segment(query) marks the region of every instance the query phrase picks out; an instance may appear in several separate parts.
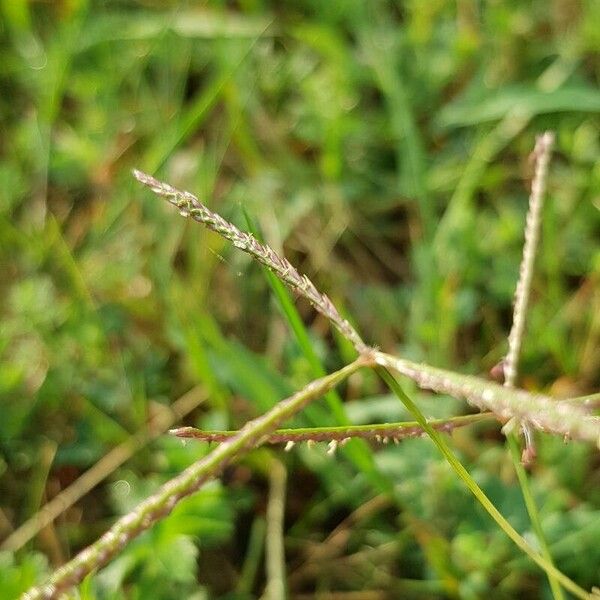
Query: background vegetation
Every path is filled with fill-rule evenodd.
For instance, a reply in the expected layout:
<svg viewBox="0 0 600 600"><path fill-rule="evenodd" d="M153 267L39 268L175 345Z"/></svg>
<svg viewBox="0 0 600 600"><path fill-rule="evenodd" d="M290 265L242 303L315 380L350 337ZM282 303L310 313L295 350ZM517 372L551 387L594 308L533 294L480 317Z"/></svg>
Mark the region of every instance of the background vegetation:
<svg viewBox="0 0 600 600"><path fill-rule="evenodd" d="M565 398L597 391L600 384L600 62L600 8L593 0L538 2L260 2L69 1L38 3L19 0L1 3L0 280L2 303L0 391L0 540L116 447L132 457L105 470L102 482L16 551L0 552L0 598L13 598L100 535L112 521L209 449L162 435L146 444L143 433L177 401L187 414L183 423L208 428L236 428L311 379L311 368L280 315L261 269L213 234L184 219L135 184L129 170L136 166L185 188L243 228L247 210L271 245L282 250L344 309L368 341L399 355L467 373L485 374L505 353L521 250L535 133L550 128L558 133L519 385ZM379 472L395 487L397 503L378 493L347 459L303 446L284 456L277 448L257 450L135 542L105 570L81 586L85 598L254 598L264 591L265 508L277 459L286 465L285 554L289 594L296 598L550 598L547 581L480 509L427 440L372 448ZM585 588L600 584L600 467L594 447L542 437L531 483L556 565ZM527 537L532 532L510 458L497 427L489 424L454 433L452 446L500 510ZM353 423L383 422L406 418L403 408L370 373L358 373L340 390ZM352 351L306 303L298 303L314 346L327 371L343 365ZM420 393L407 386L428 416L443 416L468 410L454 399ZM299 418L295 424L334 422L323 400L310 418Z"/></svg>

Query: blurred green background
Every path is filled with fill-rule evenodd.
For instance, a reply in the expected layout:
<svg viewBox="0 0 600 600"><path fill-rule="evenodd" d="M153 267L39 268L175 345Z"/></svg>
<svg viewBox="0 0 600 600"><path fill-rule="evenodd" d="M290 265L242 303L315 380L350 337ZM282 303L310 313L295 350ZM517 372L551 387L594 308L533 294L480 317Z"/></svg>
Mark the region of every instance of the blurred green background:
<svg viewBox="0 0 600 600"><path fill-rule="evenodd" d="M311 369L279 311L260 268L215 235L184 219L133 181L129 171L136 166L195 194L244 229L246 210L267 240L327 292L370 342L387 351L465 373L485 374L504 355L520 258L535 135L549 128L557 133L520 378L521 386L564 397L596 392L600 384L600 6L596 0L478 2L474 0L293 2L24 1L2 0L0 30L0 290L0 540L5 539L51 499L104 457L97 485L33 537L0 554L0 598L13 598L97 538L118 517L208 450L206 445L173 440L153 427L176 405L184 423L209 428L236 428L312 378ZM393 501L381 494L348 458L302 447L285 456L275 447L254 452L137 541L78 592L81 598L260 598L265 586L265 509L274 459L288 466L284 554L291 598L550 598L547 580L489 520L425 439L363 452L396 493ZM532 475L532 487L556 565L585 588L600 584L600 463L593 447L544 437ZM526 537L535 542L510 460L497 426L492 424L457 432L452 442L464 463L499 508ZM339 389L354 423L406 419L403 408L370 373L360 373ZM353 354L303 300L297 304L325 369L338 368ZM405 384L429 417L458 414L468 409L454 399L424 394ZM325 401L296 423L333 423Z"/></svg>

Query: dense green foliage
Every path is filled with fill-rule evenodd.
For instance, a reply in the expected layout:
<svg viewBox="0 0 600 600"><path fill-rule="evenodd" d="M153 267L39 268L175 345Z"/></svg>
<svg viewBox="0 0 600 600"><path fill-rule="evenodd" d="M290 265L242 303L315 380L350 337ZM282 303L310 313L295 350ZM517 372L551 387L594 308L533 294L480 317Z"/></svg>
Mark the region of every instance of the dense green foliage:
<svg viewBox="0 0 600 600"><path fill-rule="evenodd" d="M343 365L354 353L305 302L298 303L316 357L308 359L279 310L263 272L244 255L144 192L129 173L136 166L186 189L245 229L246 214L266 238L335 300L368 342L401 356L468 373L485 374L505 353L521 250L535 133L551 128L557 135L527 334L522 354L520 386L564 397L594 392L600 385L600 7L595 0L540 2L319 2L198 2L68 1L41 3L1 2L0 43L0 258L2 305L0 389L0 539L4 539L51 498L191 389L199 398L184 423L206 428L237 428L312 378L317 357L328 371ZM327 592L362 591L365 598L550 598L546 576L523 556L482 511L426 439L361 450L397 495L393 503L347 457L301 446L285 456L278 447L255 451L138 540L79 591L84 598L254 598L265 588L263 543L271 461L279 459L288 466L285 550L289 592L294 597L330 597ZM139 450L17 552L0 552L0 598L13 598L100 535L114 520L209 449L162 435ZM539 435L539 459L532 468L531 483L555 564L584 588L600 584L600 475L597 449ZM492 424L455 432L451 444L496 506L526 538L532 530L503 437ZM371 373L358 373L339 391L355 424L407 419L405 410ZM458 414L467 409L455 399L424 394L406 386L428 417ZM323 399L295 424L333 424L330 403Z"/></svg>

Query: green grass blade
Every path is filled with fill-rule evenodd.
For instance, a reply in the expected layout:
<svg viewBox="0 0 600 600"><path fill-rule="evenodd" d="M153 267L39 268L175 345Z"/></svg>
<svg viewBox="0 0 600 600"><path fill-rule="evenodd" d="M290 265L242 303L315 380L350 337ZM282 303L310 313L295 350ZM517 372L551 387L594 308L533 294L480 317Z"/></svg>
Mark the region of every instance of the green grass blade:
<svg viewBox="0 0 600 600"><path fill-rule="evenodd" d="M313 375L317 377L323 377L325 371L312 345L310 337L287 289L281 281L266 267L260 266L274 294L279 307L285 319L293 332L299 347L309 364ZM325 397L328 405L337 423L343 425L349 423L342 405L342 400L336 392L330 392ZM243 209L244 216L249 230L260 242L262 240L255 223L247 211Z"/></svg>
<svg viewBox="0 0 600 600"><path fill-rule="evenodd" d="M579 111L583 112L596 113L600 112L600 91L596 88L579 85L566 85L561 88L550 91L517 85L494 91L485 98L461 99L446 106L437 116L436 121L439 127L445 129L468 126L501 119L511 112L515 106L532 115L550 113Z"/></svg>
<svg viewBox="0 0 600 600"><path fill-rule="evenodd" d="M553 562L548 543L541 524L538 508L532 493L526 471L521 462L520 449L517 437L512 433L507 436L507 442L528 514L534 531L539 543L542 556L552 565ZM554 575L548 574L548 579L553 596L557 600L564 599L563 591Z"/></svg>
<svg viewBox="0 0 600 600"><path fill-rule="evenodd" d="M387 369L380 367L376 367L376 371L412 414L421 427L425 430L443 456L480 504L511 540L541 568L550 576L557 580L566 589L579 598L587 600L592 596L565 575L543 556L535 551L520 534L516 531L499 511L471 476L463 465L452 451L443 436L431 426L417 406L405 393L399 384Z"/></svg>
<svg viewBox="0 0 600 600"><path fill-rule="evenodd" d="M287 290L279 279L263 266L263 272L276 297L284 316L292 328L300 348L309 362L315 376L325 371L312 347L308 333ZM379 492L393 495L393 487L391 481L377 470L371 453L364 440L352 440L341 450L357 468L364 473L371 483ZM338 425L349 425L350 423L344 410L342 401L338 394L330 392L324 396ZM245 210L244 212L250 232L260 241L257 229L250 215Z"/></svg>

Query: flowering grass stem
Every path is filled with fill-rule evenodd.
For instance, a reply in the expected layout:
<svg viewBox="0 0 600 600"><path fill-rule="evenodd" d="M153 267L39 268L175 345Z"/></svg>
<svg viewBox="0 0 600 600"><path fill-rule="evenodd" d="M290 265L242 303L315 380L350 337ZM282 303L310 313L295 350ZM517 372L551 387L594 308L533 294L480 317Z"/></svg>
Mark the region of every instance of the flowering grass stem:
<svg viewBox="0 0 600 600"><path fill-rule="evenodd" d="M199 489L205 482L214 477L227 465L239 456L262 444L268 435L282 422L292 417L314 399L318 398L360 368L374 364L372 358L367 353L338 371L312 382L290 397L280 402L265 414L249 422L231 438L217 447L208 455L165 484L154 494L141 503L131 512L121 518L98 540L56 571L45 584L31 589L21 596L21 600L55 600L68 588L81 582L85 576L103 566L117 554L133 539L170 513L179 502Z"/></svg>

